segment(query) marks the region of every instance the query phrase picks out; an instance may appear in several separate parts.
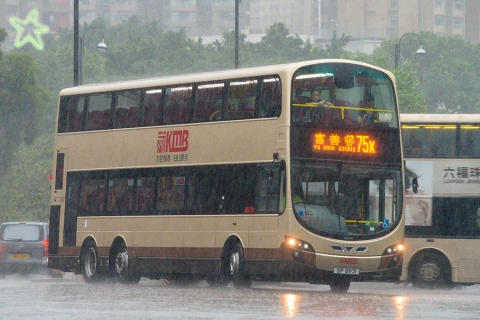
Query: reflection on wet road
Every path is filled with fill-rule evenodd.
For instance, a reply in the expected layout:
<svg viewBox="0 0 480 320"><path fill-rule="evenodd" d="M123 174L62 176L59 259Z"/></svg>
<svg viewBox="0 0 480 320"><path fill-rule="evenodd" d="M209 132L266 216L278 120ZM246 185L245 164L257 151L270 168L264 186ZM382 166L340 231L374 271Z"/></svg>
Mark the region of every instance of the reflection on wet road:
<svg viewBox="0 0 480 320"><path fill-rule="evenodd" d="M252 289L211 288L204 281L193 287L172 287L161 281L151 281L144 278L137 286L130 286L113 283L104 283L96 285L85 284L81 278L51 279L34 277L24 278L10 276L0 282L0 319L105 319L110 318L123 319L311 319L480 319L480 286L460 287L449 290L424 290L401 285L382 283L353 283L347 294L332 294L328 286L312 285L301 283L272 283L254 282Z"/></svg>

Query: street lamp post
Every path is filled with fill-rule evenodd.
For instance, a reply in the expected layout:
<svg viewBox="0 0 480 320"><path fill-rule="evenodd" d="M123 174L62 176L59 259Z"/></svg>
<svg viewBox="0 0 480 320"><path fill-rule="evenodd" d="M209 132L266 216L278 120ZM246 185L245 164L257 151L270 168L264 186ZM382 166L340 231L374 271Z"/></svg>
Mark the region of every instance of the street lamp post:
<svg viewBox="0 0 480 320"><path fill-rule="evenodd" d="M395 68L396 70L398 66L400 61L400 46L402 38L406 36L407 35L415 35L418 39L420 43L420 47L416 52L417 55L425 55L426 53L426 52L422 47L422 43L421 39L417 34L413 33L405 33L400 39L398 43L399 44L395 44Z"/></svg>
<svg viewBox="0 0 480 320"><path fill-rule="evenodd" d="M235 68L238 68L239 66L239 20L239 4L241 0L235 0Z"/></svg>
<svg viewBox="0 0 480 320"><path fill-rule="evenodd" d="M102 41L97 45L97 49L102 52L104 52L107 50L107 46L104 41L105 38L102 30L97 27L88 27L83 33L82 37L80 37L79 46L80 47L79 54L79 61L78 65L79 73L79 85L83 84L83 65L84 45L84 38L87 31L93 29L98 29L102 35Z"/></svg>
<svg viewBox="0 0 480 320"><path fill-rule="evenodd" d="M79 0L74 0L74 63L73 67L74 71L74 86L78 86L79 84L79 68L78 70L79 65L78 60L79 62Z"/></svg>

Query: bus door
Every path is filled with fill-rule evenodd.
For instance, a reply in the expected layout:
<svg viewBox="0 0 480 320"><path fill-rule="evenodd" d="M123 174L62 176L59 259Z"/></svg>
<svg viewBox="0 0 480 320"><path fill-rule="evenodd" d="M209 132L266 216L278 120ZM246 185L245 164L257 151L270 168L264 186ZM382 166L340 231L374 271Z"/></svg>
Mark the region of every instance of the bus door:
<svg viewBox="0 0 480 320"><path fill-rule="evenodd" d="M49 227L49 248L48 250L49 254L58 254L58 247L62 244L60 240L61 230L62 227L61 222L62 222L61 215L64 210L65 206L66 180L67 156L67 149L57 149L54 166L55 175L52 180L52 197L50 210Z"/></svg>

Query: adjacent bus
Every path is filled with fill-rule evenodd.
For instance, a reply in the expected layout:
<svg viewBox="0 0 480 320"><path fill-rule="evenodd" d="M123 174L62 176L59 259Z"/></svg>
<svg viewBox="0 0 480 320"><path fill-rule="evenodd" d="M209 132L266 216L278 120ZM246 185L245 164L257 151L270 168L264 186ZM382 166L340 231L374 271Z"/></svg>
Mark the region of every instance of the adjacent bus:
<svg viewBox="0 0 480 320"><path fill-rule="evenodd" d="M55 143L50 220L49 267L83 275L86 282L94 282L106 276L115 276L120 282L135 283L142 277L165 280L169 283L205 280L214 285L250 286L253 280L298 281L329 285L333 291L347 291L351 281L375 280L396 281L401 275L404 222L403 216L404 178L400 131L395 82L392 73L367 64L344 60L319 60L299 63L143 80L82 86L60 91ZM357 119L362 112L378 114L371 123L360 123ZM366 95L375 95L375 107L367 107L361 103ZM313 89L321 94L322 103L308 103Z"/></svg>
<svg viewBox="0 0 480 320"><path fill-rule="evenodd" d="M405 211L405 247L402 280L408 281L422 287L432 287L480 283L480 252L477 247L480 243L480 146L477 142L480 138L480 116L472 114L401 114L402 131L406 171L418 177L418 191L416 195L407 187Z"/></svg>

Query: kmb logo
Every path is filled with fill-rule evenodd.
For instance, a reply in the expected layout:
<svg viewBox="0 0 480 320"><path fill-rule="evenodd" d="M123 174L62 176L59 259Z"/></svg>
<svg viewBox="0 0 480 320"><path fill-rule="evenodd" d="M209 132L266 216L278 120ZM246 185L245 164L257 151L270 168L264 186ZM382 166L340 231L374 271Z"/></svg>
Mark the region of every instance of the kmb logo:
<svg viewBox="0 0 480 320"><path fill-rule="evenodd" d="M157 153L182 152L186 152L188 148L188 144L189 130L175 130L173 131L159 131L158 134L157 149Z"/></svg>

